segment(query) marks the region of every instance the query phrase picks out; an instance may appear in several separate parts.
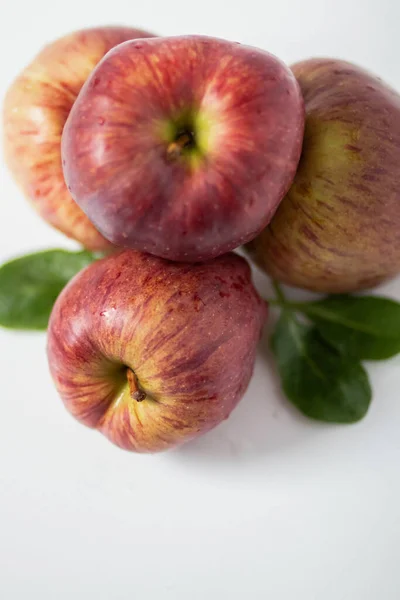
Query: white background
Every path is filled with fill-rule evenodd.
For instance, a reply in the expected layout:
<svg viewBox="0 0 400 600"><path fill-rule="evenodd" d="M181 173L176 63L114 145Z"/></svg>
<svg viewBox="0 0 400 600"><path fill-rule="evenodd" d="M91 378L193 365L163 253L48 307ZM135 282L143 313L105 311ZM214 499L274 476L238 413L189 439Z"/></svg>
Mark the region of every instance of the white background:
<svg viewBox="0 0 400 600"><path fill-rule="evenodd" d="M325 426L302 419L283 398L266 350L266 338L261 346L253 380L245 398L227 422L198 441L164 455L138 456L120 451L98 434L78 425L65 411L50 381L45 355L45 336L0 331L1 376L0 417L0 599L9 600L30 598L44 600L206 599L299 600L397 600L400 596L400 401L400 358L370 368L375 395L368 417L358 425L346 427ZM167 0L92 2L78 1L0 0L0 95L44 43L74 29L97 24L124 24L141 27L164 35L205 33L259 46L290 62L312 56L340 56L370 68L400 90L399 3L394 0L369 1L365 0L263 0L199 1ZM52 230L31 211L1 165L0 261L32 249L74 245ZM382 289L400 300L400 280ZM268 292L267 278L257 273L259 290Z"/></svg>

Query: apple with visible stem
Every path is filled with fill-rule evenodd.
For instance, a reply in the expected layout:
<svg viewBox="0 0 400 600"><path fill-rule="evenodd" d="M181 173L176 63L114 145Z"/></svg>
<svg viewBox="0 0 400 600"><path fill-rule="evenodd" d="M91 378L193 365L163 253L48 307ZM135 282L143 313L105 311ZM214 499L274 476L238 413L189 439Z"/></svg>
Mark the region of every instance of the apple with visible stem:
<svg viewBox="0 0 400 600"><path fill-rule="evenodd" d="M293 180L301 150L304 122L304 107L298 84L288 67L267 52L227 41L199 36L131 40L111 50L95 69L81 91L68 118L62 137L62 153L65 179L73 197L101 233L114 244L132 248L177 261L201 261L220 255L250 240L266 226Z"/></svg>
<svg viewBox="0 0 400 600"><path fill-rule="evenodd" d="M90 265L72 280L57 299L50 318L48 333L48 359L54 382L68 410L83 424L97 429L122 448L139 452L155 452L183 443L211 429L228 416L244 394L253 370L257 345L267 313L266 305L253 287L249 265L242 257L231 253L207 262L194 264L176 263L132 250L123 250Z"/></svg>
<svg viewBox="0 0 400 600"><path fill-rule="evenodd" d="M293 66L293 71L298 80L305 100L306 122L303 152L293 184L268 227L248 246L258 265L274 278L291 285L319 292L342 293L370 288L400 273L400 95L378 78L350 63L333 59L310 59Z"/></svg>
<svg viewBox="0 0 400 600"><path fill-rule="evenodd" d="M61 136L64 125L75 99L90 73L102 57L114 46L132 38L151 37L149 33L126 27L100 27L74 32L47 45L23 71L12 84L5 97L3 117L4 125L4 150L6 161L16 181L39 214L50 224L91 250L99 250L109 247L110 243L104 239L73 200L65 185L61 161Z"/></svg>

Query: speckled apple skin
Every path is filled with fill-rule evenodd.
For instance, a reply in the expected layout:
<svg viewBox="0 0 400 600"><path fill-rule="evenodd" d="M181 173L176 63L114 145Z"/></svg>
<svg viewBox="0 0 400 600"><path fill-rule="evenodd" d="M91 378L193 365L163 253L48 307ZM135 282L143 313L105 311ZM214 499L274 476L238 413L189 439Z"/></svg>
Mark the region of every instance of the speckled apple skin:
<svg viewBox="0 0 400 600"><path fill-rule="evenodd" d="M252 374L257 345L267 313L266 305L253 287L250 268L244 259L232 253L211 261L194 265L171 262L131 250L124 250L90 265L70 282L56 301L50 320L48 334L48 359L54 382L67 408L80 422L101 432L121 448L141 452L155 452L176 446L210 430L228 416L244 394ZM126 365L133 370L146 397L141 403L131 398L127 384Z"/></svg>
<svg viewBox="0 0 400 600"><path fill-rule="evenodd" d="M103 235L115 244L136 249L177 261L198 261L217 256L250 240L266 226L293 180L300 155L304 128L304 107L298 84L288 67L267 52L227 41L199 36L171 37L127 42L109 52L91 75L81 92L67 120L62 139L62 152L65 178L73 197ZM205 155L194 165L186 160L171 160L167 150L168 146L160 132L160 126L175 119L187 109L204 118L203 128L208 129Z"/></svg>
<svg viewBox="0 0 400 600"><path fill-rule="evenodd" d="M293 71L297 78L304 96L306 112L306 125L303 152L294 182L269 226L248 247L259 265L273 277L288 284L319 292L352 292L372 287L400 273L400 96L378 78L356 66L340 60L326 59L312 59L293 65Z"/></svg>
<svg viewBox="0 0 400 600"><path fill-rule="evenodd" d="M114 46L132 38L151 37L149 33L126 27L101 27L75 32L59 39L45 47L14 81L6 94L3 113L4 131L4 152L7 163L16 181L39 214L53 226L91 250L103 249L111 245L96 229L73 200L65 185L61 161L61 135L67 117L80 90L90 73L103 56Z"/></svg>

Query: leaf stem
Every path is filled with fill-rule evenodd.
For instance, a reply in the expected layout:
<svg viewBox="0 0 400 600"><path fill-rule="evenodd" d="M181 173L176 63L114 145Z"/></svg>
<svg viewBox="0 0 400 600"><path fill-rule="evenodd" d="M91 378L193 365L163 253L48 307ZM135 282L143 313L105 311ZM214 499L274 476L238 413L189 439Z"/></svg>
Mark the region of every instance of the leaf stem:
<svg viewBox="0 0 400 600"><path fill-rule="evenodd" d="M276 301L273 303L283 306L286 304L286 299L282 290L279 283L273 279L272 284L272 285L276 295Z"/></svg>
<svg viewBox="0 0 400 600"><path fill-rule="evenodd" d="M265 302L271 306L275 306L280 307L282 306L282 303L278 300L274 298L267 298L266 297Z"/></svg>

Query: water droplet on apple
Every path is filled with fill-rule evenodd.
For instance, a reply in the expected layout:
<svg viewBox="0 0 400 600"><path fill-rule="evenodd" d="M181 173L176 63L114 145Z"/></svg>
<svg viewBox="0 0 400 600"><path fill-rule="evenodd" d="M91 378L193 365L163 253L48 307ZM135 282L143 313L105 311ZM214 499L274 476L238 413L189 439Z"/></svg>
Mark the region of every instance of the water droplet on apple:
<svg viewBox="0 0 400 600"><path fill-rule="evenodd" d="M134 46L134 48L139 50L143 48L143 45L141 44L136 43Z"/></svg>
<svg viewBox="0 0 400 600"><path fill-rule="evenodd" d="M112 305L106 309L104 309L99 313L101 317L109 317L111 312L115 312L116 310L116 309L115 305Z"/></svg>
<svg viewBox="0 0 400 600"><path fill-rule="evenodd" d="M99 125L102 125L100 126L104 125L105 121L104 117L98 117L97 121Z"/></svg>

